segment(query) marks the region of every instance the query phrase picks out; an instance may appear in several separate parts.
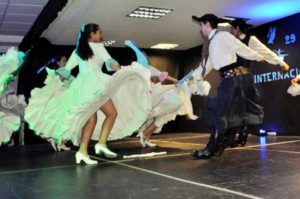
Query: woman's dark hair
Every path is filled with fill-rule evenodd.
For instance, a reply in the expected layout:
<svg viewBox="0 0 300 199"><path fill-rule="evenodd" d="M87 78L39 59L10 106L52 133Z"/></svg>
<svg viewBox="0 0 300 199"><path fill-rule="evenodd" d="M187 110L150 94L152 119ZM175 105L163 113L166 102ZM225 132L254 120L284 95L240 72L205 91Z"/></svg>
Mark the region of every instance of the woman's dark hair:
<svg viewBox="0 0 300 199"><path fill-rule="evenodd" d="M60 62L64 56L66 58L68 57L65 55L60 55L56 57L56 62Z"/></svg>
<svg viewBox="0 0 300 199"><path fill-rule="evenodd" d="M92 50L89 45L88 41L91 33L95 33L100 29L99 26L99 25L91 23L90 24L82 25L84 26L80 29L79 34L77 39L77 43L76 52L80 58L84 60L88 60L90 58L94 55Z"/></svg>

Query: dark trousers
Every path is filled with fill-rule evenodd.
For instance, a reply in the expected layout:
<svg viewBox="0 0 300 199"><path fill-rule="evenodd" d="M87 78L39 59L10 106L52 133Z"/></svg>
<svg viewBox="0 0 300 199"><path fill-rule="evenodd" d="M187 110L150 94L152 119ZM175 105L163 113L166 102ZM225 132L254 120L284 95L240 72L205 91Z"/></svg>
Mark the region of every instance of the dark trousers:
<svg viewBox="0 0 300 199"><path fill-rule="evenodd" d="M239 128L243 126L254 125L262 123L264 115L263 109L259 102L260 96L258 91L254 83L253 78L251 73L246 75L241 75L222 79L221 83L218 89L218 93L216 97L212 99L207 100L204 114L204 118L209 126L211 130L211 137L215 137L216 128L218 131L218 136L222 136L224 138L218 139L226 143L227 135L224 136L225 132L229 129Z"/></svg>

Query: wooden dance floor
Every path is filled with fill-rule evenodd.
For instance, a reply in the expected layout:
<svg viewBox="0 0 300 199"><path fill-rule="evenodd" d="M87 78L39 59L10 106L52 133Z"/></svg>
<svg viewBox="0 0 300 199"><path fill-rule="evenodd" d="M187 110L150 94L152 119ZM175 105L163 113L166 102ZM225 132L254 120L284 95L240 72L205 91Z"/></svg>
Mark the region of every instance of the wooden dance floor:
<svg viewBox="0 0 300 199"><path fill-rule="evenodd" d="M231 149L227 149L221 157L217 157L207 160L194 160L190 155L191 150L204 147L208 139L208 134L187 133L165 134L153 136L154 143L159 145L154 149L141 149L137 138L130 138L120 141L110 143L110 147L121 156L116 160L108 160L93 153L91 144L91 157L99 161L98 166L76 165L75 160L76 149L66 152L54 152L49 145L40 145L21 147L0 147L0 199L7 199L70 199L80 198L85 199L107 198L112 199L118 198L125 199L142 199L153 198L158 199L193 198L197 199L204 198L299 198L300 192L300 137L282 136L274 136L264 137L250 136L246 147ZM137 154L166 151L166 155L135 159L123 159L122 155Z"/></svg>

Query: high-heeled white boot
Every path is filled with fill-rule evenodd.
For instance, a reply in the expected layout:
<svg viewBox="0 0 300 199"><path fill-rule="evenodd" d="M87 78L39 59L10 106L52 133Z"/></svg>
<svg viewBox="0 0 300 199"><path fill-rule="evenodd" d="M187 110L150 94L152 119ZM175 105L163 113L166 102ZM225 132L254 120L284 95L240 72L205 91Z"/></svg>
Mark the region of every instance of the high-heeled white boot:
<svg viewBox="0 0 300 199"><path fill-rule="evenodd" d="M57 146L58 151L62 151L60 150L68 151L72 149L68 147L64 144L66 143L61 142L63 143L61 143L58 145Z"/></svg>
<svg viewBox="0 0 300 199"><path fill-rule="evenodd" d="M56 141L52 138L48 138L47 141L51 144L52 148L56 151L58 151Z"/></svg>
<svg viewBox="0 0 300 199"><path fill-rule="evenodd" d="M102 151L104 155L108 158L116 158L117 156L117 154L109 150L106 145L105 145L98 143L94 146L95 152L96 154L100 154Z"/></svg>
<svg viewBox="0 0 300 199"><path fill-rule="evenodd" d="M98 164L98 161L93 160L88 157L90 156L86 156L82 154L82 153L78 151L75 156L76 160L76 163L79 164L81 163L79 162L83 161L85 164L92 165Z"/></svg>
<svg viewBox="0 0 300 199"><path fill-rule="evenodd" d="M145 140L144 142L146 146L151 147L156 147L157 145L152 143L148 140Z"/></svg>
<svg viewBox="0 0 300 199"><path fill-rule="evenodd" d="M144 135L145 134L141 133L138 135L140 138L140 142L143 148L144 147L156 147L157 145L152 143L148 140L145 140Z"/></svg>
<svg viewBox="0 0 300 199"><path fill-rule="evenodd" d="M142 147L146 147L145 139L144 138L144 134L142 133L140 133L136 136L140 138L140 144L141 142Z"/></svg>

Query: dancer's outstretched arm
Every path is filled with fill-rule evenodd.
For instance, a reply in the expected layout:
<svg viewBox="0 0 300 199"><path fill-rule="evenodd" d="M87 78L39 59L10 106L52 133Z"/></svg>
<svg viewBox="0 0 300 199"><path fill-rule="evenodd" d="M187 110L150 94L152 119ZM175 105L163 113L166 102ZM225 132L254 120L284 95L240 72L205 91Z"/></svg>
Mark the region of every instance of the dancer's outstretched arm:
<svg viewBox="0 0 300 199"><path fill-rule="evenodd" d="M255 36L251 36L249 42L249 47L257 52L263 56L264 56L265 60L266 61L271 64L275 65L279 65L281 66L283 71L288 71L290 67L289 66L286 62L284 62L282 58L276 55L276 53L275 53L267 47L260 41Z"/></svg>
<svg viewBox="0 0 300 199"><path fill-rule="evenodd" d="M90 45L93 51L96 55L98 57L103 61L105 62L105 65L108 71L116 71L120 69L119 63L109 55L109 54L104 46L104 44L100 43L90 43Z"/></svg>

